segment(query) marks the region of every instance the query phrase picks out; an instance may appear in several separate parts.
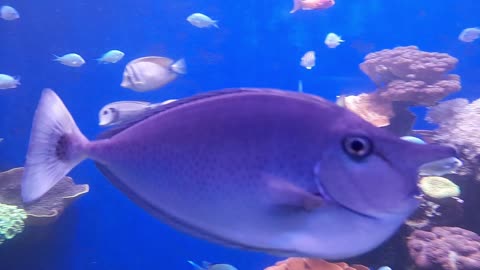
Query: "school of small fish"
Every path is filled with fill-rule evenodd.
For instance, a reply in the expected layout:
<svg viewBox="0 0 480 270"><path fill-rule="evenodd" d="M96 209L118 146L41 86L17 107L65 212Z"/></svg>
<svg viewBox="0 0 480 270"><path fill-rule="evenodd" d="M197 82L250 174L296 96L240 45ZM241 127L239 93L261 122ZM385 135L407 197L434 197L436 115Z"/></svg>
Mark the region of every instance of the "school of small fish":
<svg viewBox="0 0 480 270"><path fill-rule="evenodd" d="M180 75L186 74L186 65L183 58L175 62L167 57L155 56L139 57L131 61L126 65L121 86L125 88L140 92L151 91L162 87L175 79ZM300 10L325 10L335 6L335 0L293 0L293 7L290 13L294 13ZM218 21L202 13L197 12L189 15L186 19L190 24L198 28L219 28ZM66 66L78 68L83 66L86 62L82 56L77 53L68 53L61 56L54 55L54 61ZM95 59L99 64L113 64L122 60L126 54L122 51L113 49L106 52L100 57ZM480 38L480 27L465 28L459 35L458 39L463 42L470 43ZM9 89L16 88L20 83L19 77L14 77L4 74L0 74L0 89ZM0 18L9 21L18 20L20 16L17 10L11 6L5 5L0 7ZM310 71L316 65L316 55L314 49L305 53L301 58L300 65ZM325 36L324 44L331 49L336 48L345 41L337 33L330 32ZM302 80L299 80L298 90L303 92L303 85Z"/></svg>

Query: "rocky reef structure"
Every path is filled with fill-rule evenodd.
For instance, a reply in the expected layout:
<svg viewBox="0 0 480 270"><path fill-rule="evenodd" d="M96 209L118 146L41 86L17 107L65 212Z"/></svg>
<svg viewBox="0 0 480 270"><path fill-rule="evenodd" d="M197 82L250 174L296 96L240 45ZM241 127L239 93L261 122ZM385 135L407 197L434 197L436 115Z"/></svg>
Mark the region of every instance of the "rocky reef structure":
<svg viewBox="0 0 480 270"><path fill-rule="evenodd" d="M338 263L331 263L324 260L318 259L306 258L296 257L292 257L285 260L277 262L275 265L266 268L263 270L369 270L369 268L365 266L356 264L350 266L346 263L342 262Z"/></svg>
<svg viewBox="0 0 480 270"><path fill-rule="evenodd" d="M409 249L410 254L416 265L421 269L444 270L461 270L480 269L480 236L468 230L457 227L434 227L431 231L415 230L408 238L407 244Z"/></svg>
<svg viewBox="0 0 480 270"><path fill-rule="evenodd" d="M445 53L430 52L420 51L416 45L383 50L368 54L360 65L360 69L377 85L376 91L355 96L342 96L340 104L360 115L366 120L379 127L385 127L391 125L391 119L397 116L412 120L412 116L405 108L412 106L431 106L448 95L461 89L460 76L453 74L449 74L456 66L459 60ZM399 106L404 109L396 109L395 106ZM400 111L405 115L397 115Z"/></svg>
<svg viewBox="0 0 480 270"><path fill-rule="evenodd" d="M28 204L23 204L21 197L21 181L23 173L23 168L19 167L4 172L0 172L0 244L5 240L10 239L23 230L24 226L35 225L46 225L55 221L69 204L77 198L89 191L89 185L76 185L70 177L65 177L43 196L32 203Z"/></svg>
<svg viewBox="0 0 480 270"><path fill-rule="evenodd" d="M416 212L404 223L412 229L428 229L437 226L450 226L455 224L459 221L463 219L463 200L459 198L461 192L460 187L450 180L446 178L437 176L429 176L421 178L418 185L422 193L418 198L420 202L420 205Z"/></svg>

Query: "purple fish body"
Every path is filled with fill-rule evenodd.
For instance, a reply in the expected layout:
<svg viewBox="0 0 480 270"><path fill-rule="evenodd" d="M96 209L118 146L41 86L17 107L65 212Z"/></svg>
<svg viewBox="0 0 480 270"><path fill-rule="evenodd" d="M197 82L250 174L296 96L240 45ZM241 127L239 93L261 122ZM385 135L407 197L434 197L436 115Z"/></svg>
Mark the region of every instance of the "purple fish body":
<svg viewBox="0 0 480 270"><path fill-rule="evenodd" d="M349 111L318 97L300 93L268 89L231 89L199 95L170 103L156 113L125 128L111 132L96 141L88 141L80 132L60 99L50 90L45 90L35 116L22 191L23 198L27 202L37 199L53 185L58 177L64 175L85 158L93 159L109 180L136 203L163 221L184 232L218 243L281 255L318 257L326 259L337 259L355 256L373 249L392 235L417 206L417 169L423 164L455 155L454 149L444 146L415 144L400 139L368 123ZM39 154L52 156L46 159Z"/></svg>

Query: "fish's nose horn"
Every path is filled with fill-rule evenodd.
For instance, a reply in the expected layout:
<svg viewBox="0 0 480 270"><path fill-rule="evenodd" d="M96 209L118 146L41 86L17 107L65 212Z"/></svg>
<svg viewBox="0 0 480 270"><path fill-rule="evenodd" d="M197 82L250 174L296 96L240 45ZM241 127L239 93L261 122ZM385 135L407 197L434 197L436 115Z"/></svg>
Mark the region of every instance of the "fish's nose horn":
<svg viewBox="0 0 480 270"><path fill-rule="evenodd" d="M413 166L419 168L423 165L444 159L451 158L459 158L456 149L452 146L436 144L420 144L410 143L409 147L414 148L412 152L413 153L409 158Z"/></svg>

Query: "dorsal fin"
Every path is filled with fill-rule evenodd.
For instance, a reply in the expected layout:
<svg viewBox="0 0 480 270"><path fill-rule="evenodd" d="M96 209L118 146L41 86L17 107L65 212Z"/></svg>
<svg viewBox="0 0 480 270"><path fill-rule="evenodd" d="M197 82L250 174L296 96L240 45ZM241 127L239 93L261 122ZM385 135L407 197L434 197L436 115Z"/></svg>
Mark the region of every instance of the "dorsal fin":
<svg viewBox="0 0 480 270"><path fill-rule="evenodd" d="M171 109L175 108L198 101L211 98L222 96L235 95L245 93L260 92L271 93L275 93L279 95L291 95L302 99L317 100L325 104L326 100L320 97L314 95L290 91L278 89L266 88L227 88L225 89L217 90L201 93L188 97L179 99L163 105L159 104L152 104L153 106L151 110L146 110L144 114L139 116L137 120L127 123L124 125L117 126L100 134L96 139L103 139L110 138L122 131L148 118Z"/></svg>

